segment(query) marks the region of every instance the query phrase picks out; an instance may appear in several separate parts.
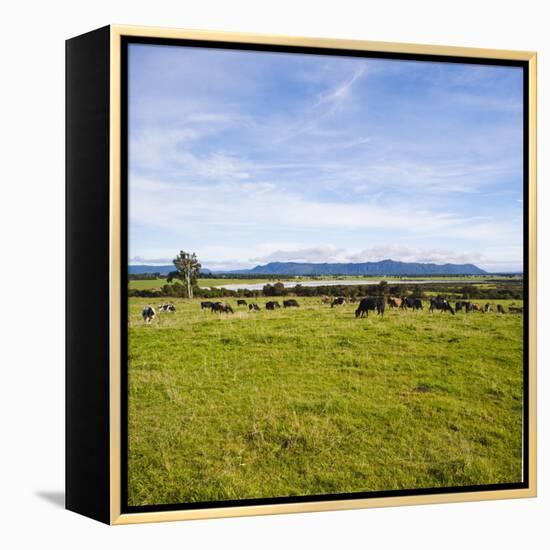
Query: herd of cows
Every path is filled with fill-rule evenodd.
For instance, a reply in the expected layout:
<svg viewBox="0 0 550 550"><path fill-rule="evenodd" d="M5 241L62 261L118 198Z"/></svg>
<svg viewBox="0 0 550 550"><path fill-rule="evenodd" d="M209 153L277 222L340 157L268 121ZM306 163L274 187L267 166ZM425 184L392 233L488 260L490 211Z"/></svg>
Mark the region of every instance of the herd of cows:
<svg viewBox="0 0 550 550"><path fill-rule="evenodd" d="M356 318L368 317L369 311L375 311L379 315L383 316L387 304L391 309L414 310L424 310L423 301L417 298L405 297L401 298L390 296L386 297L370 297L348 300L352 303L359 301L355 314ZM460 311L467 313L474 312L489 313L493 310L491 304L487 302L484 306L470 301L456 301L453 307L449 300L441 296L429 298L429 312L436 310L443 312L448 312L453 315ZM210 309L212 313L219 313L234 314L234 309L228 302L201 301L200 305L203 310ZM330 304L331 308L346 305L346 298L342 297L332 298L324 295L321 299L322 304ZM150 324L156 316L156 309L149 305L142 309L142 316L145 323ZM249 303L243 299L237 299L237 307L247 307L249 311L260 311L260 306L256 303ZM174 303L165 303L158 306L159 313L175 313L176 309ZM266 310L272 311L282 307L278 301L268 301L265 305ZM296 299L285 299L282 308L300 307ZM509 306L508 313L523 313L523 307ZM507 313L502 305L497 304L497 312L502 314Z"/></svg>

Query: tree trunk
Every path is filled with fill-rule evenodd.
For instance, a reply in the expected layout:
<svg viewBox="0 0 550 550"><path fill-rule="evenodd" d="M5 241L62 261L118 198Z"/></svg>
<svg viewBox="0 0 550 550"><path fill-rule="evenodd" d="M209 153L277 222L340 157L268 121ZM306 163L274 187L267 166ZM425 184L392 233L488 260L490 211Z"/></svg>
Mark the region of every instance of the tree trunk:
<svg viewBox="0 0 550 550"><path fill-rule="evenodd" d="M190 273L186 273L186 277L187 289L188 298L191 299L193 298L193 294L192 290Z"/></svg>

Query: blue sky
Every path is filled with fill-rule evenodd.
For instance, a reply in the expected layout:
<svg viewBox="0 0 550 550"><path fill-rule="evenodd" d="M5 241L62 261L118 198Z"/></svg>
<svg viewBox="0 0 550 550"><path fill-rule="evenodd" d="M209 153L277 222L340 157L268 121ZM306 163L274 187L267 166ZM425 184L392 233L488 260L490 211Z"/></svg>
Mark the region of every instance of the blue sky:
<svg viewBox="0 0 550 550"><path fill-rule="evenodd" d="M133 44L129 54L129 263L168 264L180 249L196 252L204 267L215 269L244 268L271 261L354 262L386 260L474 263L491 271L522 270L522 74L520 68L206 49Z"/></svg>

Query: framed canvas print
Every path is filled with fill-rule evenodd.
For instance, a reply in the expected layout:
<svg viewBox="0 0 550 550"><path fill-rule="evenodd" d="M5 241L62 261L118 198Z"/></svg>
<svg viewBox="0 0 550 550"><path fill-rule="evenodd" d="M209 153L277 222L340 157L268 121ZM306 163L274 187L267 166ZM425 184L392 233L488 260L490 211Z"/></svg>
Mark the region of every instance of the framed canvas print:
<svg viewBox="0 0 550 550"><path fill-rule="evenodd" d="M116 26L109 26L67 41L67 405L66 508L109 524L525 497L536 495L536 186L536 54L527 52Z"/></svg>

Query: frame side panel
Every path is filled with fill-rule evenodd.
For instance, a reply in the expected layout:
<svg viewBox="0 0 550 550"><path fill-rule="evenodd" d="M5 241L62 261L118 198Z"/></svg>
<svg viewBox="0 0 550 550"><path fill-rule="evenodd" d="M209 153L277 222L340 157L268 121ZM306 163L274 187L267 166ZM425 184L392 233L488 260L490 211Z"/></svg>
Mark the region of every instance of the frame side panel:
<svg viewBox="0 0 550 550"><path fill-rule="evenodd" d="M105 27L66 41L66 508L105 523L110 523L109 491L109 83L110 27Z"/></svg>

